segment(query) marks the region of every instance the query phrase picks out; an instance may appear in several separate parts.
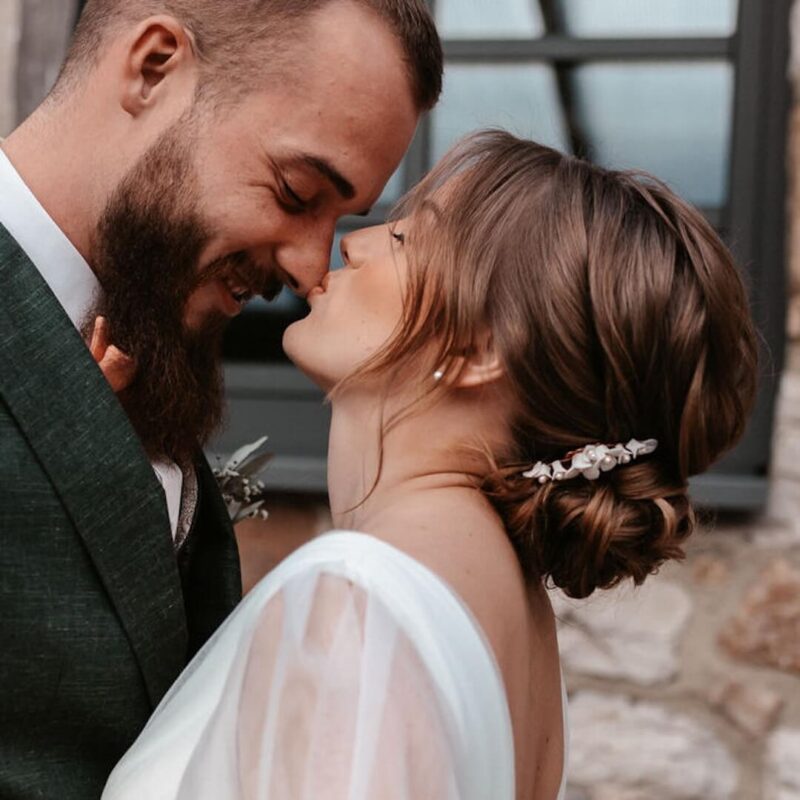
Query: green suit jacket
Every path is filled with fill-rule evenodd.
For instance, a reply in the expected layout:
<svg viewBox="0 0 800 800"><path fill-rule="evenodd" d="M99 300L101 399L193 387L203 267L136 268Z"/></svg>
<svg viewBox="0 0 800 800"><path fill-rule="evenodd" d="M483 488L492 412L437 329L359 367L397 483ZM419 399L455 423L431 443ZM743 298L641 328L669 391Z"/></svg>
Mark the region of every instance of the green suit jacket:
<svg viewBox="0 0 800 800"><path fill-rule="evenodd" d="M190 658L240 600L241 583L235 538L221 497L206 461L198 457L199 503L187 551L179 569L172 543L163 491L130 424L79 335L39 273L7 231L0 227L0 798L6 800L99 798L110 770L139 733L158 702Z"/></svg>

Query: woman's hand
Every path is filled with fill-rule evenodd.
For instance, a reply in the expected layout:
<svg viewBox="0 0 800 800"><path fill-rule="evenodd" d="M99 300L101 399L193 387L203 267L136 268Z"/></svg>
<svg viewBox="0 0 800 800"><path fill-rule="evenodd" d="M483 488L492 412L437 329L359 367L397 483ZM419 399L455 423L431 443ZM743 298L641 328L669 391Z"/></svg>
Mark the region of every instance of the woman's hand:
<svg viewBox="0 0 800 800"><path fill-rule="evenodd" d="M109 328L108 321L100 315L96 320L89 348L92 355L115 394L121 392L131 384L135 376L136 370L135 361L109 342Z"/></svg>

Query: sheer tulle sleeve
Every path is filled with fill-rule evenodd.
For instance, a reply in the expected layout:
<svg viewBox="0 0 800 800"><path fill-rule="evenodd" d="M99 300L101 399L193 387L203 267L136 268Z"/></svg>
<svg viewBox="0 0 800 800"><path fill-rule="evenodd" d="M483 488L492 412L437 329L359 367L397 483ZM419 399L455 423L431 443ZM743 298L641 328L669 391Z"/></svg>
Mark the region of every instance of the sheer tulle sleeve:
<svg viewBox="0 0 800 800"><path fill-rule="evenodd" d="M326 798L341 800L440 798L444 800L459 798L457 755L446 710L438 700L432 677L390 611L381 602L343 577L323 574L295 579L270 602L260 618L243 679L238 724L239 775L243 797L248 800Z"/></svg>
<svg viewBox="0 0 800 800"><path fill-rule="evenodd" d="M136 795L194 800L514 800L513 741L505 696L498 670L478 626L455 594L427 569L390 546L358 534L329 534L298 552L259 585L182 676L120 768L118 785L163 786L175 775L173 792Z"/></svg>

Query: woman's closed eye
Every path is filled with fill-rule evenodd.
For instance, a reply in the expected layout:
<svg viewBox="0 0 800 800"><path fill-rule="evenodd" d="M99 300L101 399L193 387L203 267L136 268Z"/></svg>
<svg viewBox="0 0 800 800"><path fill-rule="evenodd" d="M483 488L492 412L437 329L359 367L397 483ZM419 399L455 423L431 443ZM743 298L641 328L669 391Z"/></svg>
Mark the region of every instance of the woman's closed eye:
<svg viewBox="0 0 800 800"><path fill-rule="evenodd" d="M393 239L402 245L405 244L405 236L403 233L392 230L390 233Z"/></svg>

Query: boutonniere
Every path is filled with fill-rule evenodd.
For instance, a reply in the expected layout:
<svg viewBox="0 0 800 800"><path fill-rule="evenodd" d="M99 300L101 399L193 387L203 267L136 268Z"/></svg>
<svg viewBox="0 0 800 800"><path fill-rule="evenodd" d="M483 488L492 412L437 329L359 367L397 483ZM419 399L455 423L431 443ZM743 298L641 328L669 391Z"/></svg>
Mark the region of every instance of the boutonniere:
<svg viewBox="0 0 800 800"><path fill-rule="evenodd" d="M257 518L265 520L269 515L265 507L266 501L266 487L259 477L274 455L263 450L268 437L264 436L257 441L239 448L222 467L215 469L213 473L217 481L231 519L234 524L243 520Z"/></svg>

